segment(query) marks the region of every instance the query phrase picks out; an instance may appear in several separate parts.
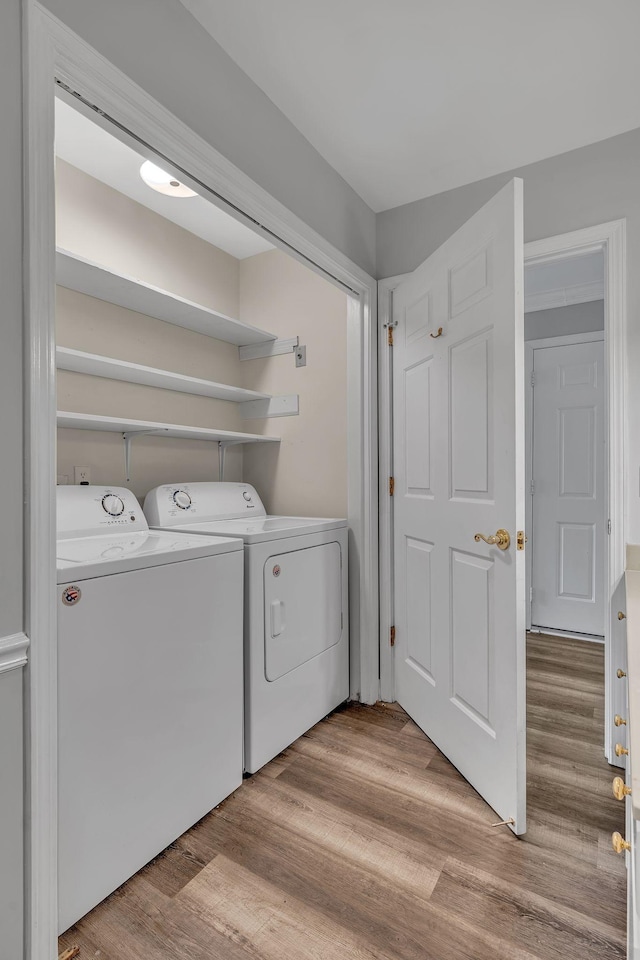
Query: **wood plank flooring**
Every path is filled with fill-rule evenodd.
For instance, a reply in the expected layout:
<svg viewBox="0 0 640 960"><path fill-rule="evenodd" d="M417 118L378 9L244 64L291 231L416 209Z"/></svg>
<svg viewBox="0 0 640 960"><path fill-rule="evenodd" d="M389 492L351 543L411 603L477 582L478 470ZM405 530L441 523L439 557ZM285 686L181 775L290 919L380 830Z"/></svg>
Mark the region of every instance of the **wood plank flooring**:
<svg viewBox="0 0 640 960"><path fill-rule="evenodd" d="M610 832L624 829L623 805L610 795L614 770L603 760L603 647L588 642L535 636L528 642L528 831L524 839L515 839L507 828L491 828L495 814L397 705L348 706L316 726L61 938L60 949L79 944L81 960L332 960L619 960L625 956L625 873L623 859L611 851Z"/></svg>

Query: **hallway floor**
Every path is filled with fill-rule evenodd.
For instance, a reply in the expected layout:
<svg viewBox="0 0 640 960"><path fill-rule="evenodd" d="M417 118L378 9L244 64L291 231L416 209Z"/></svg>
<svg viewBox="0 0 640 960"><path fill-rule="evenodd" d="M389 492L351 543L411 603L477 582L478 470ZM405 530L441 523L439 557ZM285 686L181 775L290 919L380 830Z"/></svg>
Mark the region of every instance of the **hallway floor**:
<svg viewBox="0 0 640 960"><path fill-rule="evenodd" d="M528 834L517 840L506 827L491 828L497 817L397 705L348 706L316 726L62 937L59 950L78 943L82 960L342 960L620 960L625 957L625 861L611 850L610 832L624 829L624 805L611 797L613 770L602 757L603 699L603 647L588 642L536 636L528 640Z"/></svg>

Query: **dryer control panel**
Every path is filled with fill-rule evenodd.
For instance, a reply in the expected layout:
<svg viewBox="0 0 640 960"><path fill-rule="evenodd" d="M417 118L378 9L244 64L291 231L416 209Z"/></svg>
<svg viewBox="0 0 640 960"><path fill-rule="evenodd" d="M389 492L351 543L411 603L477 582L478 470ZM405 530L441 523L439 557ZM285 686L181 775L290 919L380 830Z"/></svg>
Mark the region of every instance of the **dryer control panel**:
<svg viewBox="0 0 640 960"><path fill-rule="evenodd" d="M188 483L165 484L150 491L144 500L144 512L149 524L154 527L165 527L173 525L220 520L241 519L266 516L265 508L256 490L252 485L242 482L196 482Z"/></svg>
<svg viewBox="0 0 640 960"><path fill-rule="evenodd" d="M64 539L94 536L99 534L140 531L148 531L148 525L139 501L129 489L117 487L92 485L65 485L56 487L57 503L57 539Z"/></svg>

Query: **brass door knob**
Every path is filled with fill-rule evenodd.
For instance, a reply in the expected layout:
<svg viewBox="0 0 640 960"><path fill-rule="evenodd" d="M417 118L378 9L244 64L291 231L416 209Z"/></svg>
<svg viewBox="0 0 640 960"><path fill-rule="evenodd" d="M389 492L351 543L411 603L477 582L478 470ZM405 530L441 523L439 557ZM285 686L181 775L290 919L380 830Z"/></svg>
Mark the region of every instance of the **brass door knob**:
<svg viewBox="0 0 640 960"><path fill-rule="evenodd" d="M613 850L617 853L621 853L624 851L631 849L631 844L624 839L623 838L620 833L616 831L612 835L612 844Z"/></svg>
<svg viewBox="0 0 640 960"><path fill-rule="evenodd" d="M620 611L619 611L617 617L618 615L618 620L622 621L622 620L626 619L626 615L624 612Z"/></svg>
<svg viewBox="0 0 640 960"><path fill-rule="evenodd" d="M628 722L619 715L617 713L614 717L614 724L617 726L626 725L627 723Z"/></svg>
<svg viewBox="0 0 640 960"><path fill-rule="evenodd" d="M627 676L626 672L621 668L617 668L616 674L617 678L621 679Z"/></svg>
<svg viewBox="0 0 640 960"><path fill-rule="evenodd" d="M629 750L621 745L620 743L616 743L615 748L615 753L618 757L630 754L629 753Z"/></svg>
<svg viewBox="0 0 640 960"><path fill-rule="evenodd" d="M490 545L496 545L501 550L506 550L509 548L511 541L511 537L507 530L501 528L497 530L495 535L488 537L480 533L474 534L474 539L477 543L481 540Z"/></svg>
<svg viewBox="0 0 640 960"><path fill-rule="evenodd" d="M626 785L621 777L617 776L613 779L612 788L614 797L618 800L624 800L624 797L631 794L631 788Z"/></svg>

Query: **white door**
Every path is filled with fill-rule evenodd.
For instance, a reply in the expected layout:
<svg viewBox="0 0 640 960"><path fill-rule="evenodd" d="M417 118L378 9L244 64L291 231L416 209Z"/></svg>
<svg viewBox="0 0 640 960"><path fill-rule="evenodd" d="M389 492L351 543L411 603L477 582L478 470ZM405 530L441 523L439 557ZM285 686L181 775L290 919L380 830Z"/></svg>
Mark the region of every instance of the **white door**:
<svg viewBox="0 0 640 960"><path fill-rule="evenodd" d="M604 636L605 477L604 346L602 338L588 342L539 347L533 350L533 394L532 493L533 518L531 544L532 581L531 622L534 627Z"/></svg>
<svg viewBox="0 0 640 960"><path fill-rule="evenodd" d="M525 553L517 549L517 533L524 528L525 494L522 180L513 180L393 292L394 341L393 355L395 650L396 696L402 706L504 820L512 820L514 833L525 831ZM508 549L473 539L476 532L488 536L504 528L511 535Z"/></svg>

